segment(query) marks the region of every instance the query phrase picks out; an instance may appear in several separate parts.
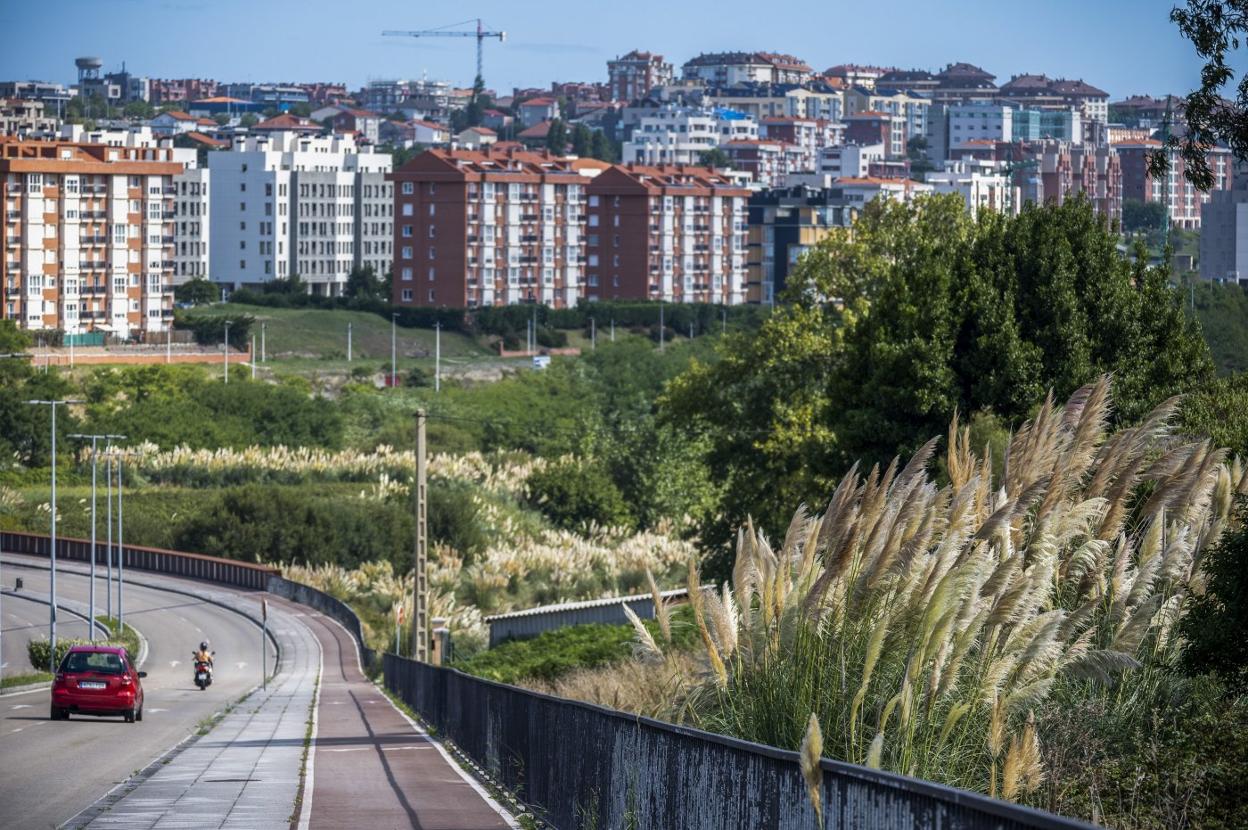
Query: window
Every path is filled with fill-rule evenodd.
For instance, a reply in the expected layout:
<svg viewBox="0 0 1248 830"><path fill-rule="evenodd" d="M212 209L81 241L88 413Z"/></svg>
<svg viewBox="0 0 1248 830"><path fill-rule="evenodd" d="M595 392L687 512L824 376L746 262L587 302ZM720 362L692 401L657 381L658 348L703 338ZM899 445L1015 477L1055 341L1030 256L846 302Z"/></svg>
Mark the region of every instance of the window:
<svg viewBox="0 0 1248 830"><path fill-rule="evenodd" d="M411 302L413 298L413 293L412 289L403 289L401 293L401 298L403 302ZM410 186L410 183L405 183L405 186Z"/></svg>
<svg viewBox="0 0 1248 830"><path fill-rule="evenodd" d="M411 225L403 225L402 228L402 236L405 238L412 238L413 234L413 230Z"/></svg>
<svg viewBox="0 0 1248 830"><path fill-rule="evenodd" d="M436 215L436 205L431 202L428 206L428 211L430 216Z"/></svg>
<svg viewBox="0 0 1248 830"><path fill-rule="evenodd" d="M434 239L436 235L435 231L436 229L434 225L430 225L428 228L428 236L430 239Z"/></svg>
<svg viewBox="0 0 1248 830"><path fill-rule="evenodd" d="M436 247L431 245L428 249L428 259L432 260L436 260Z"/></svg>
<svg viewBox="0 0 1248 830"><path fill-rule="evenodd" d="M402 207L402 216L409 217L414 215L412 203L404 203Z"/></svg>
<svg viewBox="0 0 1248 830"><path fill-rule="evenodd" d="M588 223L589 227L599 227L599 216L596 214L590 214Z"/></svg>
<svg viewBox="0 0 1248 830"><path fill-rule="evenodd" d="M428 289L428 302L432 305L435 301L435 289Z"/></svg>
<svg viewBox="0 0 1248 830"><path fill-rule="evenodd" d="M403 267L401 270L401 279L404 281L411 281L413 278L413 272L411 267Z"/></svg>
<svg viewBox="0 0 1248 830"><path fill-rule="evenodd" d="M406 181L402 183L401 193L405 195L411 195L414 191L414 187L413 183L409 181Z"/></svg>
<svg viewBox="0 0 1248 830"><path fill-rule="evenodd" d="M413 250L412 246L403 246L401 249L401 257L404 259L411 259L413 256Z"/></svg>
<svg viewBox="0 0 1248 830"><path fill-rule="evenodd" d="M598 207L600 203L600 199L598 195L590 195L588 201L589 207Z"/></svg>
<svg viewBox="0 0 1248 830"><path fill-rule="evenodd" d="M436 281L436 272L435 268L431 266L428 270L428 281Z"/></svg>
<svg viewBox="0 0 1248 830"><path fill-rule="evenodd" d="M113 226L113 244L125 244L127 237L127 226L122 223L115 223Z"/></svg>

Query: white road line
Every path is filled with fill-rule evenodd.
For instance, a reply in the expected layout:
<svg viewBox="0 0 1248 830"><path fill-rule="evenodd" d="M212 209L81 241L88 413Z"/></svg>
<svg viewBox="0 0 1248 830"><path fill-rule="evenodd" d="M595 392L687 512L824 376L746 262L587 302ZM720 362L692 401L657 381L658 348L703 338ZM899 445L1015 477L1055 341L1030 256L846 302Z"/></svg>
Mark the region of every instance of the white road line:
<svg viewBox="0 0 1248 830"><path fill-rule="evenodd" d="M314 779L315 757L317 750L316 740L319 726L319 713L320 697L323 691L322 685L323 677L323 651L319 639L308 629L309 633L318 650L318 673L311 717L312 717L310 740L304 776L300 817L297 830L309 830L311 814L312 800L314 793Z"/></svg>
<svg viewBox="0 0 1248 830"><path fill-rule="evenodd" d="M12 709L17 709L32 708L32 705L28 704L19 704L9 707Z"/></svg>

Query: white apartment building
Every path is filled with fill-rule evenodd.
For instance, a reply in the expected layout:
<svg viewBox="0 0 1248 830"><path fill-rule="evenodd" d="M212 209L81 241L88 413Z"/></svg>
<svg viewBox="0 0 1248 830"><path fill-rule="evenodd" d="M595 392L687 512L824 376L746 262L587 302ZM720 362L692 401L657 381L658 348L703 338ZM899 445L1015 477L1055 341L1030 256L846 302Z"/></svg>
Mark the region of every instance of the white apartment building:
<svg viewBox="0 0 1248 830"><path fill-rule="evenodd" d="M701 153L735 141L753 141L759 138L759 125L754 119L733 111L720 109L703 109L670 106L658 109L652 114L643 117L630 138L623 146L622 155L624 163L634 163L648 165L677 164L700 164Z"/></svg>
<svg viewBox="0 0 1248 830"><path fill-rule="evenodd" d="M58 329L70 334L103 331L125 339L168 330L173 315L173 179L183 170L168 148L116 146L64 141L0 140L0 179L3 183L3 245L0 249L0 312L29 330Z"/></svg>
<svg viewBox="0 0 1248 830"><path fill-rule="evenodd" d="M972 218L976 217L980 211L985 209L1003 213L1016 207L1018 200L1010 197L1009 190L1012 186L1004 175L996 170L996 162L979 162L972 160L946 162L943 170L928 172L925 178L926 183L932 185L936 194L957 193L962 197Z"/></svg>
<svg viewBox="0 0 1248 830"><path fill-rule="evenodd" d="M928 157L939 162L947 158L950 151L973 141L1012 141L1014 136L1013 120L1015 111L1010 105L984 102L958 104L941 104L933 106L929 112L926 135L928 140Z"/></svg>
<svg viewBox="0 0 1248 830"><path fill-rule="evenodd" d="M353 266L371 264L380 277L390 269L392 238L391 186L385 179L391 168L391 156L357 146L352 135L313 137L280 131L269 135L238 137L231 149L209 155L212 279L238 287L299 275L311 292L326 296L340 296Z"/></svg>
<svg viewBox="0 0 1248 830"><path fill-rule="evenodd" d="M881 163L886 159L885 146L881 143L868 145L839 145L822 148L817 157L816 174L823 176L828 176L833 179L844 178L859 178L868 176L870 167L874 163Z"/></svg>
<svg viewBox="0 0 1248 830"><path fill-rule="evenodd" d="M174 248L173 285L180 285L192 279L210 277L209 170L200 166L197 150L174 147L170 138L147 126L121 130L103 130L87 131L79 125L64 125L61 138L72 141L141 149L164 148L172 160L182 165L183 171L173 178Z"/></svg>

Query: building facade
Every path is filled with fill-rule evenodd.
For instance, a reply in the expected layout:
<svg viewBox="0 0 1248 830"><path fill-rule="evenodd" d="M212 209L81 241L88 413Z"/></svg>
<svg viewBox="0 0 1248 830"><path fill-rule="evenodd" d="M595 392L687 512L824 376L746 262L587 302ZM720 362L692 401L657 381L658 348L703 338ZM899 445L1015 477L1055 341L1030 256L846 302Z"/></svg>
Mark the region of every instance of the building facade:
<svg viewBox="0 0 1248 830"><path fill-rule="evenodd" d="M214 280L234 286L257 285L297 274L313 294L339 297L353 267L371 265L380 277L390 268L393 231L388 205L391 156L358 147L351 136L314 137L279 131L267 135L238 137L230 150L208 154L211 179L210 221L212 229L210 252Z"/></svg>
<svg viewBox="0 0 1248 830"><path fill-rule="evenodd" d="M1 308L6 318L29 330L59 329L68 333L104 331L126 339L169 330L173 313L173 180L182 170L169 149L120 147L60 141L29 141L0 139L0 172L4 193Z"/></svg>
<svg viewBox="0 0 1248 830"><path fill-rule="evenodd" d="M634 128L630 139L622 145L623 163L654 164L700 164L702 153L733 141L756 140L759 136L758 124L754 119L733 110L664 106L641 118L640 123Z"/></svg>
<svg viewBox="0 0 1248 830"><path fill-rule="evenodd" d="M580 297L585 263L584 217L587 181L568 162L546 154L518 151L431 150L417 156L389 177L393 186L395 208L393 245L395 260L392 301L398 305L470 307L536 302L556 307L574 306Z"/></svg>
<svg viewBox="0 0 1248 830"><path fill-rule="evenodd" d="M607 62L609 95L611 100L630 102L643 98L654 88L670 84L673 77L673 67L660 55L644 51L634 50Z"/></svg>
<svg viewBox="0 0 1248 830"><path fill-rule="evenodd" d="M1200 243L1200 274L1203 279L1229 281L1248 284L1248 180L1242 184L1238 181L1232 190L1215 192L1211 199L1202 206L1202 217Z"/></svg>
<svg viewBox="0 0 1248 830"><path fill-rule="evenodd" d="M786 288L789 275L802 255L837 228L848 228L856 215L839 190L800 186L789 188L760 191L750 196L748 206L747 277L747 303L773 305Z"/></svg>
<svg viewBox="0 0 1248 830"><path fill-rule="evenodd" d="M589 183L586 231L586 298L591 300L624 298L687 302L738 304L745 301L746 283L745 252L748 191L735 185L729 177L706 168L677 165L616 165L600 173Z"/></svg>
<svg viewBox="0 0 1248 830"><path fill-rule="evenodd" d="M1162 181L1148 176L1148 159L1150 154L1161 149L1161 141L1149 140L1113 145L1121 161L1123 181L1122 198L1148 202L1160 202L1166 207L1172 226L1184 229L1200 229L1202 205L1210 200L1211 194L1231 189L1233 181L1233 165L1231 152L1222 148L1213 148L1205 155L1214 177L1214 185L1208 193L1202 193L1186 179L1184 159L1177 151L1169 151L1169 173Z"/></svg>

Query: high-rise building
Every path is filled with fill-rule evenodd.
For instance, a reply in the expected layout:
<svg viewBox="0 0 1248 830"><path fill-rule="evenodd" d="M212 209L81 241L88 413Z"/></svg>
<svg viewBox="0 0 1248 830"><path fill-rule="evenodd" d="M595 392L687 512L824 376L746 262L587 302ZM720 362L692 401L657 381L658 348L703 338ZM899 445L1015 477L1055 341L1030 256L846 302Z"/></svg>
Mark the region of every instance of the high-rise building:
<svg viewBox="0 0 1248 830"><path fill-rule="evenodd" d="M231 149L208 154L211 179L211 255L212 279L235 286L254 285L298 275L313 294L339 297L354 266L370 266L382 277L391 265L392 216L390 210L390 155L357 146L352 136L317 137L276 131L265 135L238 137Z"/></svg>
<svg viewBox="0 0 1248 830"><path fill-rule="evenodd" d="M35 330L58 329L70 333L104 331L126 339L168 329L173 317L174 179L183 169L170 148L117 146L66 141L26 141L0 138L0 178L3 182L4 212L0 309L23 328Z"/></svg>
<svg viewBox="0 0 1248 830"><path fill-rule="evenodd" d="M608 62L608 85L611 100L631 102L646 96L653 88L670 84L673 77L673 67L660 55L643 51L633 50Z"/></svg>
<svg viewBox="0 0 1248 830"><path fill-rule="evenodd" d="M389 177L395 190L393 300L397 305L468 307L538 302L557 307L574 306L581 295L585 261L584 213L587 178L578 172L577 163L547 154L512 149L503 152L433 149L417 156Z"/></svg>
<svg viewBox="0 0 1248 830"><path fill-rule="evenodd" d="M1218 147L1209 148L1205 156L1214 177L1213 186L1209 192L1202 193L1185 177L1185 159L1176 151L1168 151L1169 173L1164 179L1153 179L1148 172L1148 160L1151 153L1161 150L1162 142L1150 139L1113 145L1121 161L1123 180L1122 195L1124 199L1148 202L1159 202L1165 205L1172 225L1184 229L1199 229L1201 225L1201 209L1214 192L1232 189L1233 165L1231 151Z"/></svg>
<svg viewBox="0 0 1248 830"><path fill-rule="evenodd" d="M600 173L589 183L586 231L586 298L590 300L624 298L733 304L746 301L745 243L747 228L746 201L750 193L727 176L707 168L682 165L616 165Z"/></svg>
<svg viewBox="0 0 1248 830"><path fill-rule="evenodd" d="M747 302L771 306L786 287L789 274L802 255L830 233L832 228L849 227L861 204L851 205L840 189L795 186L789 188L758 191L749 197L748 209L747 280Z"/></svg>

